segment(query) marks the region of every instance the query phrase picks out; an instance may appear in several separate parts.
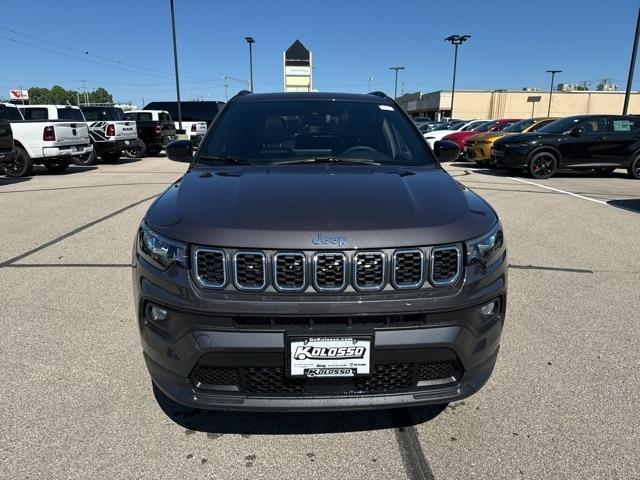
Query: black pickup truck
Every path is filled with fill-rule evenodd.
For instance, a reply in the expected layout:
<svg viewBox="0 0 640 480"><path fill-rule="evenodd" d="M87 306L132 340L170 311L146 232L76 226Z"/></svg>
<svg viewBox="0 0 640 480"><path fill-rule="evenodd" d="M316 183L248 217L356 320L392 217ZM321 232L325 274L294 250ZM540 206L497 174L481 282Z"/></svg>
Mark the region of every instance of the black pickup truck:
<svg viewBox="0 0 640 480"><path fill-rule="evenodd" d="M136 110L125 113L125 119L136 121L138 136L138 144L135 146L124 151L128 156L137 157L143 156L147 153L153 156L157 156L167 143L176 139L176 131L175 126L168 112L160 110Z"/></svg>
<svg viewBox="0 0 640 480"><path fill-rule="evenodd" d="M0 119L0 174L5 172L5 165L8 165L17 160L17 153L14 147L14 141L10 122L7 120Z"/></svg>

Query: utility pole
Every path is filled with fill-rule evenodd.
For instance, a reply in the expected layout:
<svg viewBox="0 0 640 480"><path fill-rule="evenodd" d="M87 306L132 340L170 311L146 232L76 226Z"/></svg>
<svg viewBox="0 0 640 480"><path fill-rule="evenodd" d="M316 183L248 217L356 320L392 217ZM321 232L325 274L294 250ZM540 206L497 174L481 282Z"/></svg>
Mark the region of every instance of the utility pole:
<svg viewBox="0 0 640 480"><path fill-rule="evenodd" d="M551 74L551 82L549 94L549 100L547 117L550 117L550 113L552 96L553 92L554 78L556 73L562 73L562 70L547 70L546 72Z"/></svg>
<svg viewBox="0 0 640 480"><path fill-rule="evenodd" d="M396 66L392 67L389 67L390 70L395 70L395 77L394 96L394 100L398 99L397 98L397 90L398 76L398 72L399 70L403 70L406 68L403 66Z"/></svg>
<svg viewBox="0 0 640 480"><path fill-rule="evenodd" d="M86 82L85 80L81 80L81 81L83 85L83 90L85 102L85 104L87 104L89 103L88 99L88 95L86 87Z"/></svg>
<svg viewBox="0 0 640 480"><path fill-rule="evenodd" d="M369 92L373 91L371 89L371 83L373 79L371 76L369 77L368 78L368 92Z"/></svg>
<svg viewBox="0 0 640 480"><path fill-rule="evenodd" d="M626 89L623 110L623 115L627 115L633 79L636 58L639 40L640 40L640 7L638 13L635 35L633 46Z"/></svg>
<svg viewBox="0 0 640 480"><path fill-rule="evenodd" d="M174 4L174 0L170 0L171 20L172 24L173 46L175 73L177 104L179 130L182 131L182 116L180 96L179 77L178 64L177 49L176 40L175 23Z"/></svg>
<svg viewBox="0 0 640 480"><path fill-rule="evenodd" d="M228 101L228 79L229 77L225 75L224 77L225 101Z"/></svg>
<svg viewBox="0 0 640 480"><path fill-rule="evenodd" d="M472 37L469 35L451 35L443 40L449 42L455 46L454 59L453 77L451 95L450 118L453 118L454 97L455 93L455 88L457 67L457 63L458 47Z"/></svg>

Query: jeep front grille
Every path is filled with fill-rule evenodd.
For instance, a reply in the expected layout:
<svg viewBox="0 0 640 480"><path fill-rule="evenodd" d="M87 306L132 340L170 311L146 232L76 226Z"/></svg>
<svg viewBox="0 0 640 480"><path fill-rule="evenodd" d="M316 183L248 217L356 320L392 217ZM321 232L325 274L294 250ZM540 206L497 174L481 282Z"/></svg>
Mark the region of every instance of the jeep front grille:
<svg viewBox="0 0 640 480"><path fill-rule="evenodd" d="M266 285L266 257L263 252L236 252L234 256L234 275L236 287L241 290L262 290Z"/></svg>
<svg viewBox="0 0 640 480"><path fill-rule="evenodd" d="M457 281L461 272L461 252L459 246L454 245L450 246L433 248L431 255L431 266L430 270L431 279L431 283L436 286L452 285Z"/></svg>
<svg viewBox="0 0 640 480"><path fill-rule="evenodd" d="M300 291L304 289L306 285L306 256L302 253L277 253L274 257L273 263L274 267L274 286L281 291Z"/></svg>
<svg viewBox="0 0 640 480"><path fill-rule="evenodd" d="M386 280L386 256L381 252L362 252L355 254L353 258L354 286L359 290L365 291L370 290L379 290L384 287Z"/></svg>
<svg viewBox="0 0 640 480"><path fill-rule="evenodd" d="M318 253L314 258L314 286L320 291L340 291L346 287L346 274L345 270L346 258L344 254L340 253Z"/></svg>

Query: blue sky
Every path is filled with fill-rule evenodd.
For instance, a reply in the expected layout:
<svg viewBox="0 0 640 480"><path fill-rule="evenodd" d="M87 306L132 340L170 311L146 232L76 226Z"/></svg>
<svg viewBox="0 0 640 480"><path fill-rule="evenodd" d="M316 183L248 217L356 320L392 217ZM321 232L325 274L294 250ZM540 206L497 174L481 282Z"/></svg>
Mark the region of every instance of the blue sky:
<svg viewBox="0 0 640 480"><path fill-rule="evenodd" d="M463 89L519 89L525 86L549 87L548 68L563 69L557 80L572 82L591 80L593 89L600 78L611 78L624 90L639 0L529 0L448 0L367 0L324 0L313 2L266 0L221 1L175 0L183 100L198 97L224 100L224 75L248 79L248 52L244 36L254 36L254 80L256 92L282 90L282 51L298 37L313 53L315 67L314 88L325 91L365 92L369 75L373 77L372 88L393 94L393 73L387 69L394 64L407 67L399 76L405 91L450 89L454 49L442 39L451 34L469 34L473 37L460 49L457 87ZM6 97L8 88L61 85L66 88L80 89L84 79L88 88L106 87L117 100L137 102L174 98L169 0L107 0L103 1L25 0L20 7L23 15L4 15L0 32L0 47L4 55L0 72L0 97ZM240 83L229 80L229 94L243 88ZM633 86L640 89L640 66Z"/></svg>

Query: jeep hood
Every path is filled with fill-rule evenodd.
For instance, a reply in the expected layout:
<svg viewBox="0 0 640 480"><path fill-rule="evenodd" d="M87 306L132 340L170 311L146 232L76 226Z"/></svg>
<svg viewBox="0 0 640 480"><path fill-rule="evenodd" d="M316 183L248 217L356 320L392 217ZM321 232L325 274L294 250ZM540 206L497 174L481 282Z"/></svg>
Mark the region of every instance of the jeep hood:
<svg viewBox="0 0 640 480"><path fill-rule="evenodd" d="M146 220L150 227L167 237L195 244L228 247L274 249L332 249L335 245L317 246L311 242L318 234L346 236L346 244L342 248L381 248L453 243L477 237L488 231L497 221L495 213L484 200L455 181L444 171L436 167L386 167L306 165L270 167L219 167L192 169L162 194L149 210Z"/></svg>

